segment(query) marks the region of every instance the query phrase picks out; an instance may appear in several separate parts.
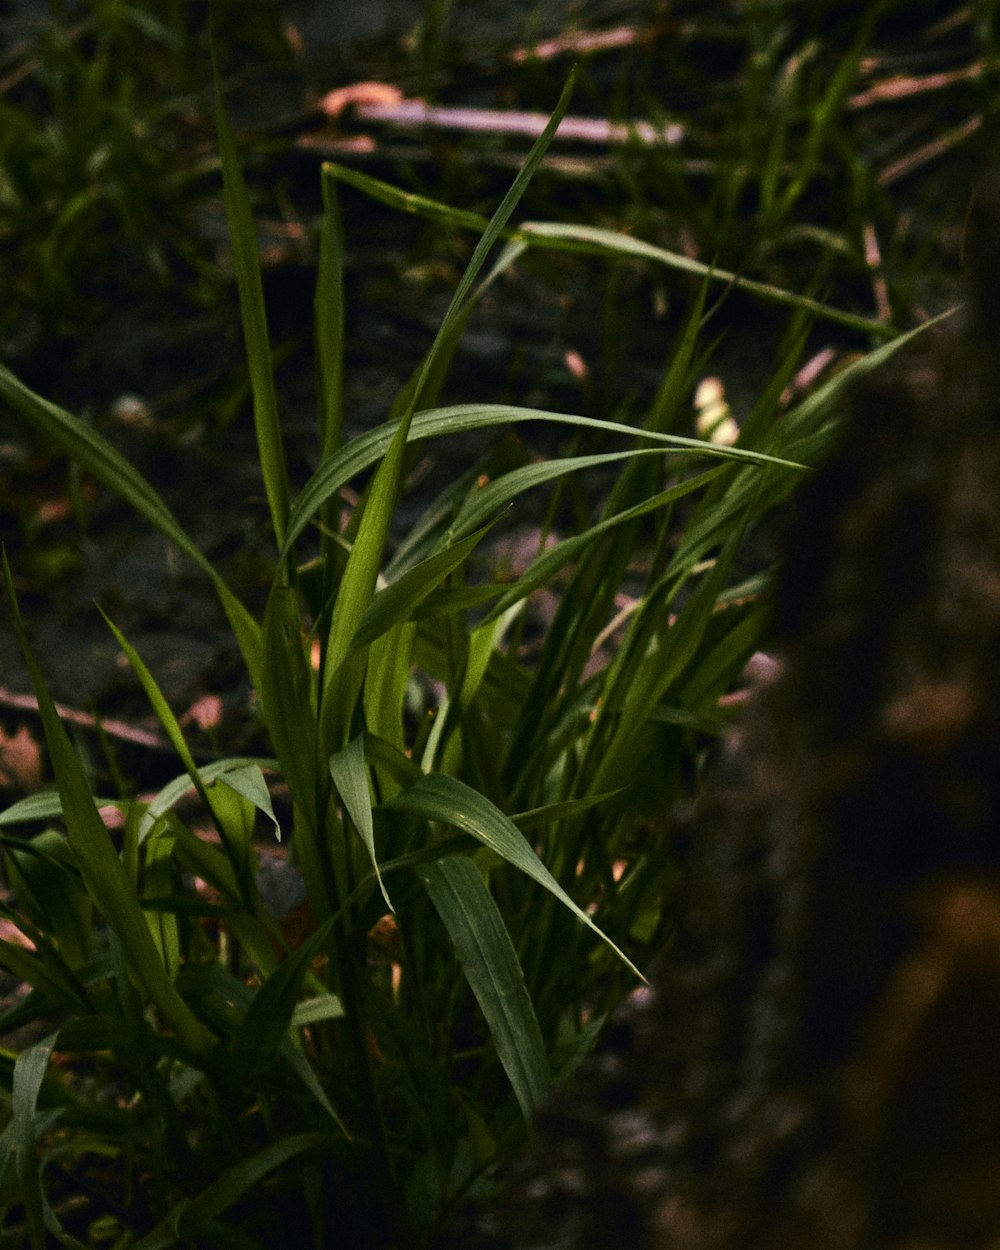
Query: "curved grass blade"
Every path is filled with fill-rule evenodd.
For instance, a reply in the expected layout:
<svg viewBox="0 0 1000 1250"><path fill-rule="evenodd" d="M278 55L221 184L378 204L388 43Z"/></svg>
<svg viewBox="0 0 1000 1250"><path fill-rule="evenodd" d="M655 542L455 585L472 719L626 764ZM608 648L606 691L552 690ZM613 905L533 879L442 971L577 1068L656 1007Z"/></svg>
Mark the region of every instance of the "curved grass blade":
<svg viewBox="0 0 1000 1250"><path fill-rule="evenodd" d="M3 570L17 635L32 677L52 766L60 793L69 842L90 895L128 953L129 970L170 1023L182 1044L195 1054L206 1052L214 1043L214 1036L194 1015L177 992L159 956L131 882L95 806L81 765L75 754L68 735L57 714L36 659L27 638L14 591L9 565L4 553Z"/></svg>
<svg viewBox="0 0 1000 1250"><path fill-rule="evenodd" d="M14 1065L11 1100L17 1173L31 1238L32 1250L43 1250L46 1244L44 1211L45 1201L42 1188L39 1164L35 1154L36 1127L36 1108L39 1094L57 1035L53 1034L20 1053Z"/></svg>
<svg viewBox="0 0 1000 1250"><path fill-rule="evenodd" d="M834 308L818 300L766 283L744 277L619 232L583 224L540 222L526 222L520 228L517 236L528 241L541 240L545 246L646 260L754 295L767 302L807 312L822 320L883 339L895 337L899 331L883 322Z"/></svg>
<svg viewBox="0 0 1000 1250"><path fill-rule="evenodd" d="M292 1015L291 1028L296 1029L327 1020L343 1018L346 1013L339 997L331 993L324 993L297 1003Z"/></svg>
<svg viewBox="0 0 1000 1250"><path fill-rule="evenodd" d="M513 617L517 615L520 609L515 607L510 613L490 620L472 630L469 635L466 662L459 693L459 703L462 709L469 709L485 677L491 656L495 653L499 642Z"/></svg>
<svg viewBox="0 0 1000 1250"><path fill-rule="evenodd" d="M560 820L578 815L591 808L612 799L623 793L623 787L602 793L589 795L580 798L556 802L515 814L510 818L522 832L531 829L549 826Z"/></svg>
<svg viewBox="0 0 1000 1250"><path fill-rule="evenodd" d="M467 498L452 528L454 536L460 536L511 502L520 494L566 475L639 457L664 456L660 448L631 448L623 451L565 458L529 464L513 470L490 482Z"/></svg>
<svg viewBox="0 0 1000 1250"><path fill-rule="evenodd" d="M131 463L95 431L63 409L39 396L22 383L4 366L0 364L0 398L10 405L36 430L62 448L73 460L133 507L199 567L211 579L232 627L253 684L259 686L262 653L260 629L240 600L231 591L211 563L182 527L159 495Z"/></svg>
<svg viewBox="0 0 1000 1250"><path fill-rule="evenodd" d="M314 303L316 335L316 350L319 394L320 444L324 459L338 450L342 442L343 422L343 378L344 306L343 283L344 243L342 223L336 196L335 178L324 166L321 173L323 215L320 230L317 279Z"/></svg>
<svg viewBox="0 0 1000 1250"><path fill-rule="evenodd" d="M332 754L329 760L329 767L331 776L346 810L369 855L378 884L387 906L395 912L381 878L374 843L374 828L371 799L365 762L364 734L360 734L340 751Z"/></svg>
<svg viewBox="0 0 1000 1250"><path fill-rule="evenodd" d="M150 521L211 577L217 576L211 564L186 533L158 493L130 462L88 424L32 391L4 366L0 364L0 398L14 409L37 431L60 446L72 459L105 484Z"/></svg>
<svg viewBox="0 0 1000 1250"><path fill-rule="evenodd" d="M245 1026L247 1014L253 1006L256 994L249 986L216 963L199 966L196 972L190 964L185 971L185 979L189 990L200 995L206 1014L212 1013L220 1027L229 1034L230 1051L236 1044L235 1037ZM279 1040L275 1055L286 1061L294 1074L337 1126L344 1138L350 1140L350 1134L337 1113L304 1053L290 1034L292 1030L320 1020L342 1017L346 1014L339 998L327 991L295 1004L288 1026ZM265 1066L256 1060L253 1068L229 1065L228 1071L233 1078L256 1084L259 1076L266 1077Z"/></svg>
<svg viewBox="0 0 1000 1250"><path fill-rule="evenodd" d="M292 954L279 965L255 994L238 1030L232 1039L229 1069L234 1081L250 1083L272 1062L288 1033L303 981L314 957L320 950L328 935L333 922L328 919Z"/></svg>
<svg viewBox="0 0 1000 1250"><path fill-rule="evenodd" d="M334 715L344 721L353 709L327 696L333 677L349 653L350 643L373 596L400 487L404 455L414 414L426 380L434 366L437 351L448 343L452 328L488 256L527 187L568 106L575 78L571 75L549 122L535 144L480 240L458 286L425 361L408 406L399 423L373 481L361 523L347 563L332 612L325 654L323 725L327 744L335 748L346 732L346 722L336 727L328 723Z"/></svg>
<svg viewBox="0 0 1000 1250"><path fill-rule="evenodd" d="M365 722L371 734L385 739L401 752L405 750L406 742L404 715L407 688L411 678L411 662L418 627L415 622L406 621L393 626L373 642L364 690L364 704ZM372 760L383 795L387 784L393 793L397 787L380 760Z"/></svg>
<svg viewBox="0 0 1000 1250"><path fill-rule="evenodd" d="M74 980L68 969L54 959L47 958L45 954L35 953L18 944L0 939L0 965L26 985L30 985L46 998L53 1008L75 1011L85 1007L85 999L82 989Z"/></svg>
<svg viewBox="0 0 1000 1250"><path fill-rule="evenodd" d="M8 884L14 892L21 912L25 913L49 935L70 967L78 967L90 959L92 928L92 910L90 898L83 886L71 852L64 837L52 829L41 832L17 850L9 850L6 863Z"/></svg>
<svg viewBox="0 0 1000 1250"><path fill-rule="evenodd" d="M259 764L251 763L222 771L217 774L218 783L226 786L246 799L270 821L274 827L276 840L281 841L281 829L273 808L269 791Z"/></svg>
<svg viewBox="0 0 1000 1250"><path fill-rule="evenodd" d="M137 651L99 606L101 614L132 667L174 751L186 770L189 778L207 808L211 808L210 800L193 757L188 747L179 723L152 674Z"/></svg>
<svg viewBox="0 0 1000 1250"><path fill-rule="evenodd" d="M497 617L534 590L549 580L561 567L581 554L603 535L617 527L656 511L697 490L712 480L722 469L713 469L659 492L643 502L605 519L584 532L559 542L543 551L520 578L502 588L503 593L484 618L485 623Z"/></svg>
<svg viewBox="0 0 1000 1250"><path fill-rule="evenodd" d="M274 380L256 236L246 187L239 164L225 104L213 44L212 53L213 80L225 204L231 239L247 359L250 374L258 452L272 523L278 546L282 547L289 513L290 497Z"/></svg>
<svg viewBox="0 0 1000 1250"><path fill-rule="evenodd" d="M464 857L448 857L421 866L417 872L451 938L462 969L483 1012L499 1059L509 1078L525 1119L529 1121L548 1089L550 1077L542 1036L517 956L498 908L473 861Z"/></svg>
<svg viewBox="0 0 1000 1250"><path fill-rule="evenodd" d="M348 653L352 655L367 646L397 624L405 620L412 609L425 599L456 568L463 562L492 527L492 523L480 528L417 564L374 595L362 618Z"/></svg>
<svg viewBox="0 0 1000 1250"><path fill-rule="evenodd" d="M457 779L438 773L425 776L410 788L395 796L387 806L393 809L450 825L471 835L549 891L610 947L641 980L643 976L636 967L559 885L513 822L485 797Z"/></svg>
<svg viewBox="0 0 1000 1250"><path fill-rule="evenodd" d="M188 792L195 787L189 773L184 773L167 783L150 801L140 822L138 834L140 844L158 821ZM229 771L251 767L277 770L279 766L276 759L251 757L232 757L201 766L197 769L204 787ZM61 807L56 810L57 815Z"/></svg>
<svg viewBox="0 0 1000 1250"><path fill-rule="evenodd" d="M742 530L735 530L722 551L654 650L643 655L637 666L618 661L629 654L626 646L616 658L605 686L605 699L592 726L580 774L591 779L589 785L596 791L606 790L622 779L633 777L637 761L643 760L644 738L648 739L648 726L653 713L671 686L690 665L724 585L729 569L742 541ZM643 628L642 612L633 624L633 633L639 633ZM608 735L606 725L614 725Z"/></svg>
<svg viewBox="0 0 1000 1250"><path fill-rule="evenodd" d="M30 795L14 803L0 814L0 827L10 826L58 818L62 813L62 803L57 791L45 791ZM94 799L99 806L112 801Z"/></svg>
<svg viewBox="0 0 1000 1250"><path fill-rule="evenodd" d="M492 428L504 428L515 424L539 422L593 430L654 443L666 451L703 456L720 460L733 460L761 466L772 465L804 472L807 466L781 457L743 448L711 444L699 439L680 436L595 418L508 405L464 404L428 410L415 415L409 429L409 441L414 443L437 437L450 437ZM326 501L354 478L383 458L400 428L399 423L388 423L357 437L317 469L297 497L290 519L282 560L289 554L291 547Z"/></svg>
<svg viewBox="0 0 1000 1250"><path fill-rule="evenodd" d="M740 289L770 302L814 313L818 318L882 338L894 335L896 331L884 323L841 310L770 284L754 281L615 231L571 223L527 222L505 233L507 237L534 246L604 255L623 255L652 261L670 268ZM481 231L487 222L483 217L401 189L357 170L329 163L339 179L389 207L470 230Z"/></svg>
<svg viewBox="0 0 1000 1250"><path fill-rule="evenodd" d="M322 1133L288 1135L265 1147L256 1154L230 1167L194 1199L180 1203L162 1223L133 1245L132 1250L167 1250L183 1241L188 1243L190 1238L199 1239L201 1232L210 1221L233 1205L277 1167L308 1150L321 1146L327 1139Z"/></svg>

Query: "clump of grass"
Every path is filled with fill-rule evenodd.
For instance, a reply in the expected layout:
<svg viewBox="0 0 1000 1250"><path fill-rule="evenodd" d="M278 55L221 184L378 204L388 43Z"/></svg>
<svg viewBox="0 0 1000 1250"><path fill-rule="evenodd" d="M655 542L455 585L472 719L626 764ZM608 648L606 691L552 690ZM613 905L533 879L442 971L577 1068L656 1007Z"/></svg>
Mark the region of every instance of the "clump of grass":
<svg viewBox="0 0 1000 1250"><path fill-rule="evenodd" d="M377 1248L427 1244L462 1194L515 1143L554 1075L569 1071L667 933L673 865L659 815L692 791L707 739L726 724L719 702L758 643L766 622L766 569L747 577L736 562L747 531L790 491L830 438L832 405L850 376L876 367L902 340L876 348L802 403L780 407L811 317L837 312L772 288L751 293L794 307L790 345L734 447L675 434L704 361L702 333L713 274L701 269L702 291L670 352L656 400L635 424L501 405L435 406L452 352L482 293L534 246L581 248L611 258L622 253L690 271L690 263L626 237L550 223L510 224L569 99L569 89L483 233L433 344L382 426L343 442L343 258L338 166L323 167L324 215L316 299L320 467L296 495L289 484L255 240L246 192L217 82L220 145L259 452L277 556L264 613L255 619L146 480L93 429L0 370L0 395L10 408L128 502L202 569L223 604L259 700L274 756L195 763L179 723L135 647L108 621L176 752L179 775L150 800L96 797L50 698L17 606L12 569L3 567L12 619L32 672L57 787L0 814L6 876L14 898L2 911L31 945L0 941L0 961L31 989L0 1021L0 1030L34 1024L43 1037L19 1053L0 1053L0 1085L6 1105L0 1208L32 1249L77 1237L148 1250L179 1244L262 1247L277 1240ZM506 444L447 485L393 551L388 540L412 446L435 439L542 422L601 437L603 449L534 460ZM534 489L554 487L553 518L567 483L596 467L615 470L606 498L578 523L548 527L527 566L503 583L475 577L473 560L501 515ZM304 926L283 929L265 903L258 826L283 837L305 893ZM533 593L559 577L558 603L531 660L522 650ZM290 794L292 817L279 826L271 796L278 780ZM412 716L415 683L434 692L429 715ZM342 514L341 491L363 482L358 506ZM194 817L178 804L193 789L201 803ZM100 814L118 810L114 837Z"/></svg>
<svg viewBox="0 0 1000 1250"><path fill-rule="evenodd" d="M53 5L5 55L0 93L0 269L7 294L0 320L0 334L73 335L126 299L184 297L190 306L203 306L215 300L220 286L197 243L191 210L205 172L195 153L203 139L198 108L208 31L203 5L176 0L157 11L112 0L92 0L84 6ZM236 41L268 48L275 56L280 42L276 6L237 0L216 3L218 37L228 51Z"/></svg>

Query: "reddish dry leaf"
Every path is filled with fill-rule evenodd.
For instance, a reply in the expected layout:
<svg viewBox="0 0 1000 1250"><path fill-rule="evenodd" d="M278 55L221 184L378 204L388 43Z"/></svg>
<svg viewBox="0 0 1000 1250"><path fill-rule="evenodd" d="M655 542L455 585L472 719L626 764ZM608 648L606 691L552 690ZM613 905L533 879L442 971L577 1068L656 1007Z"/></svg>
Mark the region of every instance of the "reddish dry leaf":
<svg viewBox="0 0 1000 1250"><path fill-rule="evenodd" d="M349 107L363 104L368 105L394 105L403 99L402 92L391 84L372 81L361 81L334 90L326 94L319 102L319 108L327 117L334 118L338 117Z"/></svg>
<svg viewBox="0 0 1000 1250"><path fill-rule="evenodd" d="M221 725L223 713L223 700L218 694L209 694L195 701L182 716L180 723L184 725L193 724L203 732L208 732L216 729Z"/></svg>
<svg viewBox="0 0 1000 1250"><path fill-rule="evenodd" d="M559 37L527 47L514 50L509 57L515 63L523 63L533 60L545 61L570 53L577 55L598 51L610 50L652 41L658 33L653 29L641 29L628 24L601 31L586 31Z"/></svg>
<svg viewBox="0 0 1000 1250"><path fill-rule="evenodd" d="M22 724L13 735L7 735L0 727L0 785L30 792L41 788L44 778L43 760L41 748L27 727Z"/></svg>
<svg viewBox="0 0 1000 1250"><path fill-rule="evenodd" d="M33 942L10 920L0 916L0 939L10 943L32 951L36 949Z"/></svg>

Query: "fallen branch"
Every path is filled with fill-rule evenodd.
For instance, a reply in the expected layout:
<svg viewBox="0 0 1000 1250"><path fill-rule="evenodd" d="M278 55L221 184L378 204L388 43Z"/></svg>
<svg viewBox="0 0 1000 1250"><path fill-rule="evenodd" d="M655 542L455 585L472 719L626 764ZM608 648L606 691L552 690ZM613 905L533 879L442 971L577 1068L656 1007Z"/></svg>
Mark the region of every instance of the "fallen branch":
<svg viewBox="0 0 1000 1250"><path fill-rule="evenodd" d="M514 135L534 139L540 135L550 119L545 113L469 107L442 107L429 105L422 100L404 98L391 85L375 83L358 83L329 93L319 103L320 111L329 118L339 117L349 106L358 120L397 126L417 126L434 129L500 135ZM604 145L621 145L635 140L648 145L676 146L684 139L685 129L678 121L659 126L641 119L616 123L599 117L564 116L556 132L557 139Z"/></svg>
<svg viewBox="0 0 1000 1250"><path fill-rule="evenodd" d="M169 752L173 749L168 742L157 734L114 718L105 719L57 702L55 708L60 718L65 722L103 733L110 737L155 750ZM39 714L38 701L33 695L19 694L0 686L0 707Z"/></svg>
<svg viewBox="0 0 1000 1250"><path fill-rule="evenodd" d="M985 62L981 60L959 69L920 76L897 76L880 82L848 99L847 107L852 110L860 110L876 104L910 99L915 96L944 89L958 82L980 79L985 70Z"/></svg>
<svg viewBox="0 0 1000 1250"><path fill-rule="evenodd" d="M941 136L907 154L884 168L879 174L877 180L880 186L885 187L911 173L965 141L982 126L982 115L976 114L960 125L950 130Z"/></svg>

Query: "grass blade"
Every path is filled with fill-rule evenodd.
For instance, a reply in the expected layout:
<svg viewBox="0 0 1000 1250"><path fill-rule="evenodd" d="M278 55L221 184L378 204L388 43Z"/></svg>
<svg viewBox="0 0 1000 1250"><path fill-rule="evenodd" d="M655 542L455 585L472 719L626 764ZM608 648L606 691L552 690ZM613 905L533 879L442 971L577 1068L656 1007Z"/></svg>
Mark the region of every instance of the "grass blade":
<svg viewBox="0 0 1000 1250"><path fill-rule="evenodd" d="M574 223L526 222L516 229L505 232L505 236L533 246L603 255L618 255L648 260L666 267L739 289L775 304L809 311L821 319L882 338L894 336L897 332L883 322L850 313L773 285L748 279L616 231ZM457 210L448 205L405 191L356 170L331 163L338 178L382 203L407 213L416 214L454 226L481 232L487 221L478 214Z"/></svg>
<svg viewBox="0 0 1000 1250"><path fill-rule="evenodd" d="M453 525L453 535L460 535L477 525L485 518L494 515L522 493L567 475L581 473L588 469L641 457L664 456L659 448L631 448L623 451L565 458L530 464L507 473L486 485L468 497Z"/></svg>
<svg viewBox="0 0 1000 1250"><path fill-rule="evenodd" d="M373 642L364 690L365 722L371 734L382 738L402 752L406 747L404 724L405 695L411 676L411 663L417 630L416 622L402 622L383 634ZM390 785L390 794L398 787L387 781L387 771L380 761L372 760L380 786Z"/></svg>
<svg viewBox="0 0 1000 1250"><path fill-rule="evenodd" d="M229 225L247 358L250 374L259 458L274 531L279 548L283 545L290 504L290 494L279 420L256 237L247 191L236 153L213 48L212 64L218 135L226 210Z"/></svg>
<svg viewBox="0 0 1000 1250"><path fill-rule="evenodd" d="M20 911L52 937L61 954L70 967L79 967L91 957L92 913L91 901L81 883L73 856L63 836L51 829L38 834L19 850L9 849L7 859L7 880L16 897Z"/></svg>
<svg viewBox="0 0 1000 1250"><path fill-rule="evenodd" d="M188 747L179 723L150 671L136 650L102 609L98 608L136 675L174 751L187 772L188 776L207 808L211 807L207 792L202 781L198 768Z"/></svg>
<svg viewBox="0 0 1000 1250"><path fill-rule="evenodd" d="M0 939L0 965L26 985L30 985L46 998L53 1008L72 1011L79 1010L83 1005L82 990L73 980L68 971L55 961L30 951L23 946Z"/></svg>
<svg viewBox="0 0 1000 1250"><path fill-rule="evenodd" d="M615 231L581 224L530 222L523 225L520 236L530 241L543 240L545 245L646 260L754 295L766 302L808 312L818 319L880 338L894 338L898 331L882 322L834 308L822 302L761 281L756 281Z"/></svg>
<svg viewBox="0 0 1000 1250"><path fill-rule="evenodd" d="M74 462L94 476L148 520L211 579L232 627L252 681L255 685L259 683L262 647L259 628L244 606L228 587L211 563L182 527L160 496L139 472L98 433L63 409L39 396L23 384L4 366L0 364L0 398L12 407L37 431L60 446Z"/></svg>
<svg viewBox="0 0 1000 1250"><path fill-rule="evenodd" d="M759 451L711 444L700 439L678 436L607 420L509 405L465 404L427 410L415 415L409 429L409 442L416 442L438 437L452 437L481 430L505 428L516 424L541 422L576 429L585 429L654 443L665 451L702 456L718 460L735 460L760 466L772 465L804 472L805 466L794 461ZM282 558L288 555L292 546L327 500L358 475L376 463L384 456L400 428L400 423L388 423L358 437L317 469L298 496L292 512Z"/></svg>
<svg viewBox="0 0 1000 1250"><path fill-rule="evenodd" d="M343 383L344 305L343 282L344 241L342 224L336 194L335 175L324 166L321 175L323 214L320 231L317 281L314 304L319 395L320 444L324 460L340 448L343 431Z"/></svg>
<svg viewBox="0 0 1000 1250"><path fill-rule="evenodd" d="M251 1083L274 1059L289 1030L303 980L314 956L319 952L330 931L332 920L327 920L271 974L254 996L243 1020L231 1043L231 1057L229 1068L234 1081Z"/></svg>
<svg viewBox="0 0 1000 1250"><path fill-rule="evenodd" d="M380 890L390 911L394 910L381 878L374 843L374 828L371 799L365 762L364 734L360 734L342 750L331 755L329 762L330 773L346 810L369 855Z"/></svg>
<svg viewBox="0 0 1000 1250"><path fill-rule="evenodd" d="M501 596L488 612L485 621L494 619L551 578L557 570L590 548L605 534L617 527L656 511L697 490L712 480L722 470L714 469L702 474L688 479L657 493L645 501L598 523L582 533L561 541L543 551L517 581L499 586Z"/></svg>
<svg viewBox="0 0 1000 1250"><path fill-rule="evenodd" d="M412 399L397 428L373 482L359 530L349 558L333 610L325 654L327 691L337 669L347 656L352 639L373 596L400 484L404 455L414 413L427 377L431 373L439 346L447 344L454 323L488 255L521 198L555 132L569 102L574 80L571 74L550 121L532 149L477 246L449 306L416 385ZM325 741L334 748L346 730L346 722L335 728L325 723ZM324 723L338 713L334 701L325 698ZM350 715L350 706L339 710L340 719Z"/></svg>
<svg viewBox="0 0 1000 1250"><path fill-rule="evenodd" d="M29 645L15 595L9 565L4 554L3 563L7 592L20 645L31 673L48 750L60 795L70 844L92 899L120 940L128 958L129 969L172 1026L182 1044L194 1054L205 1053L214 1043L214 1037L184 1003L165 970L128 876L96 808L81 765L74 752L68 734L60 722L35 657Z"/></svg>
<svg viewBox="0 0 1000 1250"><path fill-rule="evenodd" d="M32 1250L44 1250L46 1243L43 1212L44 1202L39 1165L35 1156L36 1112L38 1096L48 1065L55 1039L55 1033L19 1054L14 1067L11 1106L14 1127L17 1173L30 1231Z"/></svg>
<svg viewBox="0 0 1000 1250"><path fill-rule="evenodd" d="M365 612L351 645L349 655L359 651L406 618L410 611L430 595L443 580L466 559L492 526L486 524L474 532L431 556L403 574L388 586L375 594Z"/></svg>
<svg viewBox="0 0 1000 1250"><path fill-rule="evenodd" d="M497 1054L510 1080L525 1119L530 1120L548 1088L549 1072L542 1036L517 956L497 906L475 865L465 857L448 857L422 866L417 872L450 936L463 971L487 1021Z"/></svg>
<svg viewBox="0 0 1000 1250"><path fill-rule="evenodd" d="M216 1216L230 1207L280 1165L308 1150L321 1146L326 1139L322 1134L311 1133L286 1136L266 1146L256 1154L229 1168L194 1199L183 1203L153 1230L133 1245L132 1250L167 1250L190 1237L200 1241L200 1231Z"/></svg>
<svg viewBox="0 0 1000 1250"><path fill-rule="evenodd" d="M394 797L388 806L409 814L451 825L471 835L549 891L615 951L625 964L641 978L641 973L621 951L559 885L513 822L485 797L457 779L438 773L425 776L413 786Z"/></svg>
<svg viewBox="0 0 1000 1250"><path fill-rule="evenodd" d="M277 841L281 842L281 830L262 771L255 762L245 765L227 769L218 775L218 783L226 786L246 799L272 823Z"/></svg>

